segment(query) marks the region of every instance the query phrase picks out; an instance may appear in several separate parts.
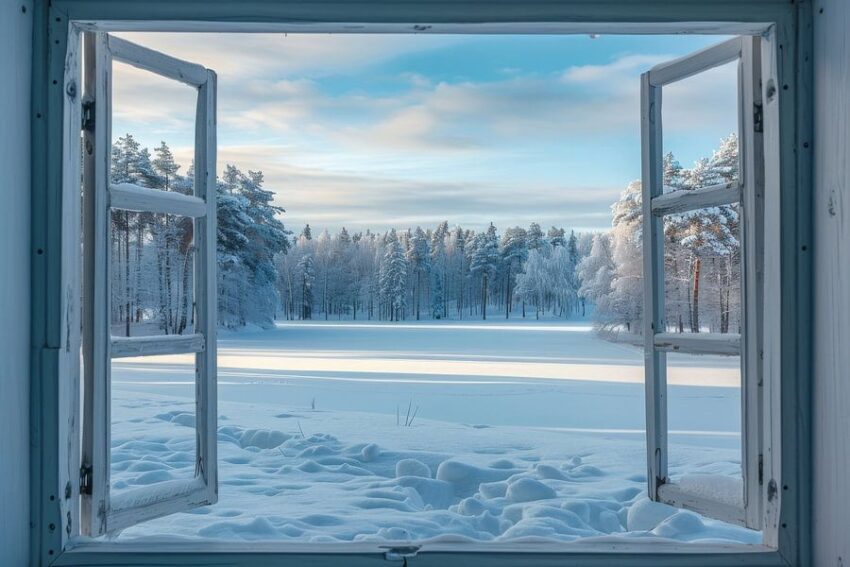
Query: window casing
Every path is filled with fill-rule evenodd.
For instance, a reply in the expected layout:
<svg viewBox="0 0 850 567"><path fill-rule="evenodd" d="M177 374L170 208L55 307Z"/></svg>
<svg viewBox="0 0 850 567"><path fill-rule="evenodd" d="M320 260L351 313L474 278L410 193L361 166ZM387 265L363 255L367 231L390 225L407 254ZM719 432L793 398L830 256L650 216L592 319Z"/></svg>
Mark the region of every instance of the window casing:
<svg viewBox="0 0 850 567"><path fill-rule="evenodd" d="M494 31L631 32L657 33L678 30L764 35L762 43L765 143L764 254L749 249L745 254L764 258L764 335L762 347L764 404L763 523L765 546L745 550L712 545L665 546L648 551L645 546L630 544L597 545L590 542L564 547L437 546L418 553L416 563L514 565L521 551L523 564L549 561L561 554L575 564L602 565L613 562L639 565L760 564L804 564L807 556L806 436L808 429L806 378L808 348L804 310L810 292L806 284L791 283L807 266L799 251L806 239L808 203L798 193L807 193L808 152L797 151L806 130L810 106L805 90L798 87L807 70L805 24L806 8L782 3L744 2L722 8L690 2L638 5L621 1L597 8L580 2L512 11L512 5L459 7L437 5L401 7L394 11L381 4L299 7L289 4L222 4L204 13L194 4L180 1L138 9L134 2L120 0L105 6L68 0L37 6L35 39L34 106L43 110L33 118L34 249L48 251L33 261L34 298L48 298L33 308L34 379L33 394L33 563L65 565L163 563L180 554L184 563L273 564L370 564L384 559L384 550L356 545L337 550L264 548L239 546L123 546L119 544L85 544L78 541L79 453L73 441L79 437L78 363L73 329L80 312L73 291L80 282L75 264L78 195L61 189L76 186L74 128L82 117L76 100L79 65L72 47L81 30L157 29L242 31L263 26L283 30L293 20L375 22L377 31L422 31L403 22L434 21L428 31L455 31L471 23ZM304 31L344 31L347 27L320 23L295 26ZM486 21L505 21L486 28ZM743 22L724 26L716 21Z"/></svg>

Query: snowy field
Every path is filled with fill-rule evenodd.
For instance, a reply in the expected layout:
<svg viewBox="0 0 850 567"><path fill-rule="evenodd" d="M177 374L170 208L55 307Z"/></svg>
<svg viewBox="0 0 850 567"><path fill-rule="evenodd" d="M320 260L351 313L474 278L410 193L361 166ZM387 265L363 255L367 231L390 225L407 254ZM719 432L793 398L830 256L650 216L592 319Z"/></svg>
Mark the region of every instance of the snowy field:
<svg viewBox="0 0 850 567"><path fill-rule="evenodd" d="M587 324L552 322L440 322L394 324L315 321L307 323L282 323L274 330L222 334L219 339L219 425L220 503L157 520L125 531L120 537L197 538L307 542L388 541L512 541L617 537L759 543L760 534L646 501L642 350L600 340ZM194 474L193 371L187 356L116 360L113 364L113 492ZM670 462L672 476L713 475L715 484L734 484L740 477L740 408L738 358L670 356Z"/></svg>

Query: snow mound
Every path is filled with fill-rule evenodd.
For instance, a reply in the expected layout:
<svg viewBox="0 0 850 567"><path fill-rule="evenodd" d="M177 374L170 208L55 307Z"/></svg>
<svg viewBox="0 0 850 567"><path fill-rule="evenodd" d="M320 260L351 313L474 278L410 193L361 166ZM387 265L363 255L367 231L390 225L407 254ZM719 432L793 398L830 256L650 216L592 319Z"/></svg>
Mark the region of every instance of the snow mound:
<svg viewBox="0 0 850 567"><path fill-rule="evenodd" d="M402 477L406 476L419 477L430 479L431 477L431 472L429 467L424 463L416 459L402 459L397 462L395 470L396 477Z"/></svg>
<svg viewBox="0 0 850 567"><path fill-rule="evenodd" d="M674 514L677 510L670 506L658 502L654 502L645 497L635 502L629 509L627 519L627 526L629 531L649 531L654 529L663 521Z"/></svg>
<svg viewBox="0 0 850 567"><path fill-rule="evenodd" d="M539 481L531 478L520 478L508 485L506 496L507 499L513 502L528 502L555 498L556 494L553 489Z"/></svg>

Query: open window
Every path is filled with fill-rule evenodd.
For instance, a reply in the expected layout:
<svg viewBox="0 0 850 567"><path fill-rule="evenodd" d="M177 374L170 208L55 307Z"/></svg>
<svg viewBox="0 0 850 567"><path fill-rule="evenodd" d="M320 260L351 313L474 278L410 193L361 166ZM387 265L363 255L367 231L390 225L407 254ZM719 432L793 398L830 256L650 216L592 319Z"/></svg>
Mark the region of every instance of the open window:
<svg viewBox="0 0 850 567"><path fill-rule="evenodd" d="M104 33L86 33L84 39L83 160L84 254L83 279L84 283L83 346L84 378L82 466L81 470L82 532L92 536L111 533L146 520L217 501L216 425L216 165L216 73L201 66L182 61ZM194 429L194 455L187 474L179 478L153 479L148 484L115 491L112 478L111 369L116 359L180 355L188 359L196 406L190 424ZM114 61L130 65L138 70L189 86L196 94L194 129L194 172L192 184L184 188L144 186L114 178L111 123L113 118L112 73ZM181 279L181 322L161 328L146 324L146 314L117 304L115 288L120 282L113 267L116 243L126 236L126 265L130 263L130 218L144 215L164 227L163 232L182 252L184 274ZM126 309L119 325L114 315ZM140 237L138 258L145 244Z"/></svg>
<svg viewBox="0 0 850 567"><path fill-rule="evenodd" d="M761 314L762 308L762 204L764 167L762 144L760 39L756 37L737 37L682 58L658 65L643 74L641 80L642 174L644 277L644 320L648 479L648 493L653 500L693 510L707 516L757 529L761 528L762 460L761 426L762 412ZM692 356L719 355L740 359L741 425L741 474L738 478L682 474L674 477L670 470L670 425L668 421L668 352ZM665 305L665 225L670 219L707 210L726 211L735 216L736 238L740 239L742 252L734 267L739 272L740 298L737 329L724 328L724 332L704 332L697 323L688 334L668 323ZM737 103L739 146L735 177L686 190L677 190L666 183L663 145L662 94L666 86L737 61Z"/></svg>

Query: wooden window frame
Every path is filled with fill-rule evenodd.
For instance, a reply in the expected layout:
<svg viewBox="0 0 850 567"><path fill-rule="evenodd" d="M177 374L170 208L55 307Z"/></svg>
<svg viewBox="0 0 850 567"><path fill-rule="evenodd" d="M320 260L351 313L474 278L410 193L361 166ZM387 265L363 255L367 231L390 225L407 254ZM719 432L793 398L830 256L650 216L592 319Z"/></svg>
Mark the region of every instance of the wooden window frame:
<svg viewBox="0 0 850 567"><path fill-rule="evenodd" d="M763 460L764 444L761 436L763 412L761 349L762 281L762 260L757 250L763 250L764 221L763 208L764 163L761 96L762 68L761 37L738 36L675 60L657 65L641 75L642 180L644 287L644 335L647 436L648 490L651 499L695 511L710 517L756 529L762 526L763 481L759 469ZM731 503L709 496L706 491L693 491L671 480L668 474L668 446L666 352L693 354L739 355L740 359L742 412L742 483L739 502ZM742 244L741 265L742 333L668 333L665 313L664 216L739 203L740 226L738 236ZM662 108L664 87L732 62L737 62L738 179L732 182L690 190L664 192Z"/></svg>
<svg viewBox="0 0 850 567"><path fill-rule="evenodd" d="M754 546L662 543L577 542L570 544L436 544L420 550L409 565L471 566L532 565L806 565L811 557L810 445L811 417L811 149L811 5L808 1L746 0L719 3L702 0L616 0L600 3L572 0L433 2L354 0L299 2L293 0L199 3L188 0L166 2L57 0L35 3L32 117L32 239L31 542L32 565L164 564L291 565L385 565L387 550L373 544L347 544L336 546L225 543L159 544L86 543L78 538L79 456L73 448L79 446L79 339L72 330L79 315L78 274L79 194L62 190L79 182L72 168L64 167L76 135L64 126L79 123L78 85L72 81L80 62L70 59L68 47L82 30L399 32L404 33L706 33L762 36L768 56L763 65L772 70L764 85L765 157L764 225L779 238L764 241L764 432L764 479L763 544Z"/></svg>
<svg viewBox="0 0 850 567"><path fill-rule="evenodd" d="M68 145L66 169L75 170L71 156L84 154L83 199L85 213L83 277L88 294L81 310L83 334L82 344L84 364L83 415L74 421L82 423L81 474L81 535L98 536L117 531L143 521L217 501L216 331L217 321L216 266L216 73L102 32L84 34L85 50L78 30L66 58L83 63L72 65L65 83L82 79L76 69L83 67L86 83L81 93L88 116L85 121L66 123L69 141L76 124L82 124L88 152L83 154L80 143ZM111 433L111 361L117 358L192 353L195 364L195 475L190 479L169 481L127 490L119 495L110 494ZM111 212L115 210L150 212L193 218L196 249L193 262L195 291L193 305L196 322L194 334L133 337L114 337L110 332ZM129 183L110 183L113 64L115 60L189 86L196 90L194 151L195 175L192 195L147 188Z"/></svg>

